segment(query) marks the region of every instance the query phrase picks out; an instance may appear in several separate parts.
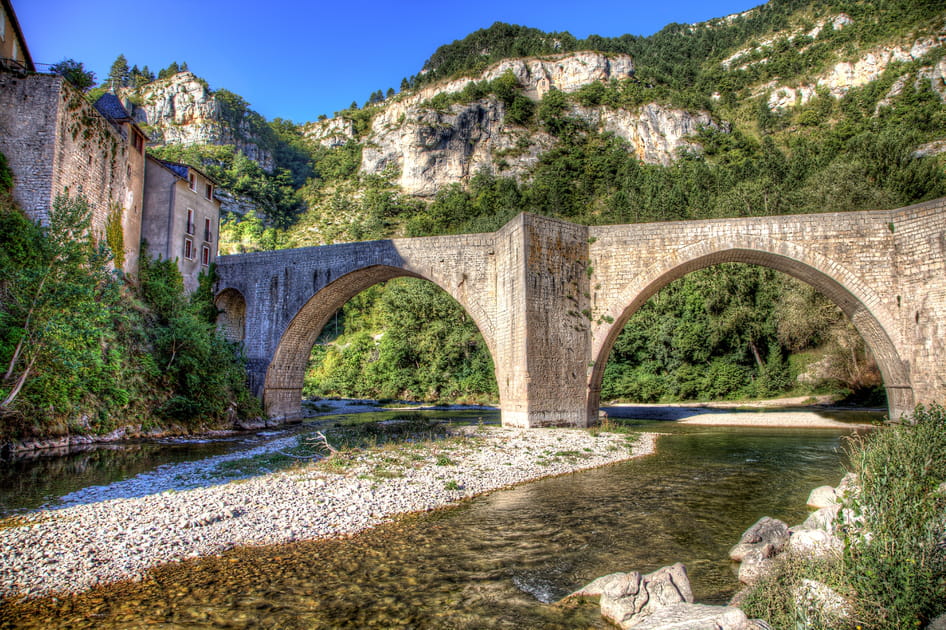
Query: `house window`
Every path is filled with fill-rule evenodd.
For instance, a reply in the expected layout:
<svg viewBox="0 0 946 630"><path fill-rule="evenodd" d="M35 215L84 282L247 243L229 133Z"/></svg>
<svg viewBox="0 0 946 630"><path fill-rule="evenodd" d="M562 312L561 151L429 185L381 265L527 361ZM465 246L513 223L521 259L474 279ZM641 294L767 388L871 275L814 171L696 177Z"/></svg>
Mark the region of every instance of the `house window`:
<svg viewBox="0 0 946 630"><path fill-rule="evenodd" d="M185 229L186 234L190 235L194 235L195 233L194 214L194 210L188 207L187 212L187 220L186 224Z"/></svg>
<svg viewBox="0 0 946 630"><path fill-rule="evenodd" d="M196 192L196 178L194 173L193 172L189 172L188 179L188 183L191 190Z"/></svg>
<svg viewBox="0 0 946 630"><path fill-rule="evenodd" d="M132 133L133 143L134 148L140 153L142 153L144 148L144 140L143 136L139 133L133 129Z"/></svg>
<svg viewBox="0 0 946 630"><path fill-rule="evenodd" d="M209 183L207 185L206 183L205 195L208 200L212 200L213 196L213 185Z"/></svg>
<svg viewBox="0 0 946 630"><path fill-rule="evenodd" d="M210 262L210 247L206 245L202 246L201 262L202 266L208 266Z"/></svg>
<svg viewBox="0 0 946 630"><path fill-rule="evenodd" d="M211 221L209 218L205 218L204 225L205 230L204 231L204 241L208 242L212 242Z"/></svg>
<svg viewBox="0 0 946 630"><path fill-rule="evenodd" d="M188 238L184 238L184 258L190 260L194 258L194 249L192 240Z"/></svg>

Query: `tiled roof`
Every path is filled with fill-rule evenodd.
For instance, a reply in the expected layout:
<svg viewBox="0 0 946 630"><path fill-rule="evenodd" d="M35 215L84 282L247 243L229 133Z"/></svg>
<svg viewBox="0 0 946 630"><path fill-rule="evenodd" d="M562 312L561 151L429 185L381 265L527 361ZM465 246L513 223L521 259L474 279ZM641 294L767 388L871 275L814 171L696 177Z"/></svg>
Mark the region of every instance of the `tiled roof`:
<svg viewBox="0 0 946 630"><path fill-rule="evenodd" d="M130 122L132 118L119 99L116 95L106 91L95 103L94 107L105 117L114 122Z"/></svg>
<svg viewBox="0 0 946 630"><path fill-rule="evenodd" d="M167 168L173 172L182 179L186 180L188 177L188 173L189 167L186 165L159 159L160 162Z"/></svg>

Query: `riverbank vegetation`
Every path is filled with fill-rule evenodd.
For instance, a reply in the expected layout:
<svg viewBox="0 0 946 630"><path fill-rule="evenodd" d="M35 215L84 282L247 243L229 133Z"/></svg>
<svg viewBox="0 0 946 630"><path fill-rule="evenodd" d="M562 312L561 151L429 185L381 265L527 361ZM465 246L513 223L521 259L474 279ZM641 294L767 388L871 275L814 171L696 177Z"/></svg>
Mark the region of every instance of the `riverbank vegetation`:
<svg viewBox="0 0 946 630"><path fill-rule="evenodd" d="M182 431L213 426L226 420L260 414L259 404L247 391L240 351L215 333L216 312L206 277L201 290L187 298L180 275L173 263L142 258L138 283L127 282L110 267L111 251L90 233L91 209L82 197L57 196L50 213L48 227L33 223L16 207L10 194L8 170L0 163L0 228L0 365L0 439L68 434L104 434L119 428L142 430L165 428Z"/></svg>
<svg viewBox="0 0 946 630"><path fill-rule="evenodd" d="M775 628L875 630L924 627L935 617L946 612L946 472L946 410L942 406L918 407L912 417L895 426L852 439L847 448L852 472L856 474L856 488L843 498L837 524L845 545L840 555L815 558L788 555L776 563L774 571L752 587L742 604L748 615L763 618ZM806 618L799 610L797 594L803 580L816 580L826 584L841 596L848 614L842 619L832 613Z"/></svg>

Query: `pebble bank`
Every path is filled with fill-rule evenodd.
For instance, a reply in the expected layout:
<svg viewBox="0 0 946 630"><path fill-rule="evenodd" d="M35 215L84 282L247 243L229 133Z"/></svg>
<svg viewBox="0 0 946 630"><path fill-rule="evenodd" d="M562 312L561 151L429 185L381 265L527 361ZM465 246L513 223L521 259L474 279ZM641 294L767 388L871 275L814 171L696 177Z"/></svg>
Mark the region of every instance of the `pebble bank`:
<svg viewBox="0 0 946 630"><path fill-rule="evenodd" d="M83 591L100 584L129 579L139 580L150 567L195 557L216 554L237 546L279 544L351 534L393 519L398 514L436 509L482 493L544 477L580 471L654 452L656 434L623 435L574 429L517 429L483 426L456 428L453 436L441 441L383 447L352 455L336 473L323 463L303 462L287 470L221 484L176 491L152 477L154 492L139 496L93 500L61 509L44 510L0 521L0 597L35 597Z"/></svg>

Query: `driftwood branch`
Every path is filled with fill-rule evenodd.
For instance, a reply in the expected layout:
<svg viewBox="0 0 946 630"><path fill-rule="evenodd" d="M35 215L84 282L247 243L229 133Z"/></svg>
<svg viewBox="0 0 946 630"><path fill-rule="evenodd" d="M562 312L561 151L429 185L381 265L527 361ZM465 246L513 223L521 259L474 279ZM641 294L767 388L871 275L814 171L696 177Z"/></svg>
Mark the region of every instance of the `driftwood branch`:
<svg viewBox="0 0 946 630"><path fill-rule="evenodd" d="M339 454L340 451L331 445L322 431L317 431L315 434L316 438L309 440L309 443L315 444L329 452L329 457ZM277 449L277 453L294 459L303 460L311 460L325 457L320 453L316 453L312 455L304 456L294 455Z"/></svg>

